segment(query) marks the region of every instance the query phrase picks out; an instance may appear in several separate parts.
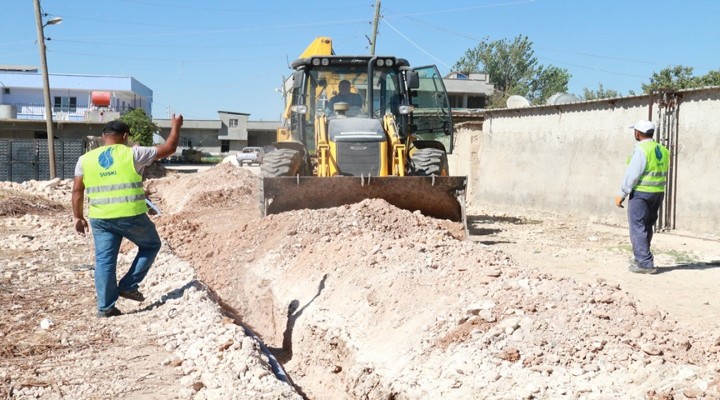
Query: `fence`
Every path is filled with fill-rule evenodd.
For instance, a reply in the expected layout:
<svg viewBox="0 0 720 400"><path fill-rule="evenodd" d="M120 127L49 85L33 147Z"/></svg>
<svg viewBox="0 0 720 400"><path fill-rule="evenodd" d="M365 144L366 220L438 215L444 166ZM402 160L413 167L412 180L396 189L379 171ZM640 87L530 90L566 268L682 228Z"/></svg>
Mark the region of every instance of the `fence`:
<svg viewBox="0 0 720 400"><path fill-rule="evenodd" d="M30 180L50 180L50 169L48 143L46 139L12 139L10 140L0 140L0 181L10 181L19 183ZM78 139L64 140L54 139L54 145L56 172L57 177L63 179L73 179L76 162L84 152L84 139Z"/></svg>

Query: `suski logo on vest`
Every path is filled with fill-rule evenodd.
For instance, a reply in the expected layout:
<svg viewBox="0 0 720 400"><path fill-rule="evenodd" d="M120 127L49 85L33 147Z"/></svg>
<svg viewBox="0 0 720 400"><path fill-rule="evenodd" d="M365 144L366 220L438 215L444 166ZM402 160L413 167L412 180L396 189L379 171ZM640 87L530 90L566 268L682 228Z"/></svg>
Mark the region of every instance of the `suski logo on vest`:
<svg viewBox="0 0 720 400"><path fill-rule="evenodd" d="M113 164L114 160L111 153L112 153L113 148L109 146L109 148L101 153L98 158L99 165L105 169L109 169ZM101 176L103 176L102 173Z"/></svg>
<svg viewBox="0 0 720 400"><path fill-rule="evenodd" d="M108 171L106 172L100 172L100 177L105 177L115 175L117 175L117 171Z"/></svg>

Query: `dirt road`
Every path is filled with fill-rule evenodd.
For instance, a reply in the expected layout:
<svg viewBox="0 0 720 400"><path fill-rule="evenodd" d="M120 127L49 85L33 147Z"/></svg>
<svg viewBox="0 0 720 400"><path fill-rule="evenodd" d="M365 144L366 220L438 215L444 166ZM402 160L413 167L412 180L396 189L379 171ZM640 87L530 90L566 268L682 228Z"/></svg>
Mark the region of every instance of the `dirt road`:
<svg viewBox="0 0 720 400"><path fill-rule="evenodd" d="M591 283L602 280L619 285L647 306L656 307L683 324L697 326L710 331L719 329L720 321L716 316L720 315L720 300L717 296L720 285L720 241L717 237L679 230L654 234L652 249L660 272L655 275L634 274L627 271L628 260L632 256L627 227L608 225L600 222L569 215L562 215L532 210L506 209L496 206L472 211L469 220L471 240L486 244L510 254L520 264L584 282Z"/></svg>
<svg viewBox="0 0 720 400"><path fill-rule="evenodd" d="M94 316L92 277L92 241L74 236L69 216L70 182L44 182L1 189L0 260L0 397L61 399L111 397L201 399L220 398L415 399L522 398L642 398L649 399L720 398L720 339L717 335L719 252L715 238L696 239L689 233L657 234L654 247L661 273L652 276L631 274L626 268L630 250L625 229L574 217L529 210L505 210L495 206L470 209L470 240L462 240L462 226L397 209L378 199L328 210L301 210L260 218L258 177L247 169L224 165L194 174L177 174L149 181L147 186L164 215L153 217L166 245L141 289L149 300L142 304L121 301L122 316L99 322ZM121 264L133 258L133 246L123 246ZM280 361L289 379L280 380L272 359ZM263 343L247 336L239 321L263 338Z"/></svg>

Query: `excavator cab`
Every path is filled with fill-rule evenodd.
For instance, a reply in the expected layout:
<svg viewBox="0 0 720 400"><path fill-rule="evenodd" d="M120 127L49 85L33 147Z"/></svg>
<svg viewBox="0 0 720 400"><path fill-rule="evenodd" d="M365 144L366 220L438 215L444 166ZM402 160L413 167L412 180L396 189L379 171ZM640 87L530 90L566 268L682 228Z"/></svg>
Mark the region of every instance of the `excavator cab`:
<svg viewBox="0 0 720 400"><path fill-rule="evenodd" d="M427 215L464 222L464 194L467 178L449 176L447 153L452 150L452 121L446 91L436 67L411 68L407 60L397 57L317 55L298 59L292 63L294 71L287 107L287 126L278 130L276 150L266 155L262 168L265 213L272 213L301 208L324 208L360 201L366 198L382 198L401 208L420 211Z"/></svg>

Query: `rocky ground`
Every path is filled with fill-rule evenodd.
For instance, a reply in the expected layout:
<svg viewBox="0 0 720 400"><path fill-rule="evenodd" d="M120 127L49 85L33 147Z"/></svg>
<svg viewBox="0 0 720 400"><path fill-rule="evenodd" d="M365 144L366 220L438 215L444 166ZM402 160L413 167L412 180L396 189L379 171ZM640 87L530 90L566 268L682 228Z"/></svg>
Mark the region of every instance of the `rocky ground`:
<svg viewBox="0 0 720 400"><path fill-rule="evenodd" d="M685 232L656 235L655 243L660 275L631 275L625 268L630 253L625 230L571 216L471 204L470 237L464 240L462 226L399 210L377 199L327 210L301 210L260 218L258 178L247 169L223 164L209 170L148 180L146 187L163 214L153 218L164 240L164 248L141 289L148 300L140 304L120 299L123 316L104 320L95 318L91 237L74 236L71 224L69 180L0 185L0 398L276 399L281 398L340 399L391 399L642 398L653 399L720 398L720 336L717 329L720 253L717 238ZM128 244L123 246L119 271L128 265L136 250Z"/></svg>

